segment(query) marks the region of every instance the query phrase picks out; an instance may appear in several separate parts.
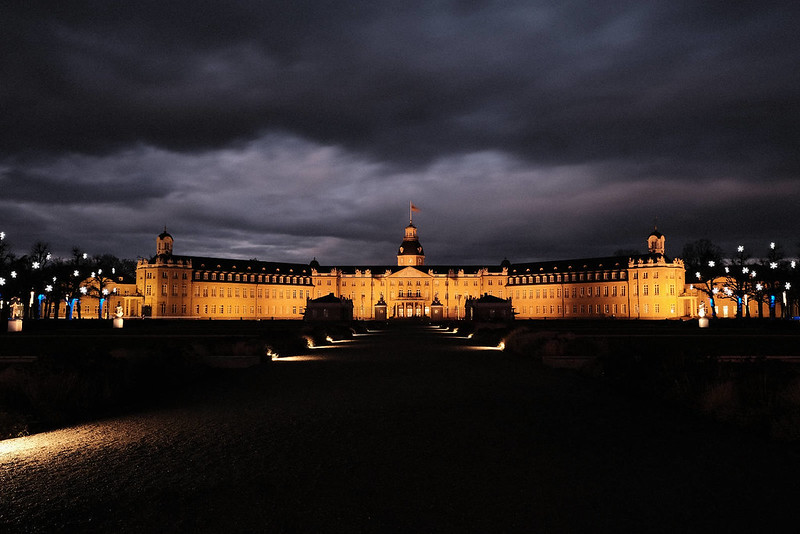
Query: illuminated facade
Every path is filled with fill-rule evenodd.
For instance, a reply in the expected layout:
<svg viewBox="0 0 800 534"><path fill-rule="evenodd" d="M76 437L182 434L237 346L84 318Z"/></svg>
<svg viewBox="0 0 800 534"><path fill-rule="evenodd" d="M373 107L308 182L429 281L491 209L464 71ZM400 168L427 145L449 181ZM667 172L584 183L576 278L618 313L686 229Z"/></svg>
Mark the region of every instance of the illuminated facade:
<svg viewBox="0 0 800 534"><path fill-rule="evenodd" d="M694 299L685 293L685 270L682 260L668 258L665 254L665 237L655 229L647 238L647 254L516 264L512 266L508 286L518 318L598 318L607 317L631 319L669 319L693 315Z"/></svg>
<svg viewBox="0 0 800 534"><path fill-rule="evenodd" d="M416 227L410 221L397 252L397 265L357 266L321 266L315 259L309 264L284 263L174 255L172 236L165 231L157 237L157 255L151 259L140 260L137 265L136 290L140 300L140 307L127 303L126 316L141 314L159 318L224 319L303 319L307 300L331 295L352 301L354 319L430 317L441 314L442 319L464 319L467 302L487 296L510 300L515 316L520 319L585 318L667 319L693 315L697 304L696 297L684 293L685 272L682 261L665 257L664 236L655 230L648 238L648 253L639 255L513 264L506 260L495 266L453 266L427 265Z"/></svg>
<svg viewBox="0 0 800 534"><path fill-rule="evenodd" d="M116 280L108 278L103 279L102 289L98 288L97 279L87 279L81 284L81 288L86 288L86 293L71 299L53 304L58 308L52 312L55 318L109 319L113 317L118 306L121 310L124 317L137 317L141 316L142 299L137 289L136 284L119 276ZM40 307L39 316L43 315Z"/></svg>
<svg viewBox="0 0 800 534"><path fill-rule="evenodd" d="M736 318L740 305L742 317L786 318L796 317L800 311L795 303L789 302L787 296L788 290L785 286L776 290L773 297L765 292L762 300L754 299L747 295L742 295L741 300L728 288L729 280L725 277L717 277L711 285L718 291L713 299L706 293L699 290L691 284L686 288L687 297L692 298L693 310L693 315L698 315L701 306L706 316L711 317L715 315L719 318Z"/></svg>
<svg viewBox="0 0 800 534"><path fill-rule="evenodd" d="M149 260L138 260L136 274L136 288L142 298L142 315L163 318L224 319L301 319L307 299L313 296L312 269L309 265L177 255L173 254L173 237L165 230L157 239L157 255Z"/></svg>

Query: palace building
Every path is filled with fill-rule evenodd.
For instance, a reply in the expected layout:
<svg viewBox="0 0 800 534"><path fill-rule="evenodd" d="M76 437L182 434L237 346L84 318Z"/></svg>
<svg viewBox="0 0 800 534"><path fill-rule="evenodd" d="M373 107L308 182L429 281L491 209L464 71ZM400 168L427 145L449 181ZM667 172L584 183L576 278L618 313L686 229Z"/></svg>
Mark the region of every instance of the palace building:
<svg viewBox="0 0 800 534"><path fill-rule="evenodd" d="M272 262L178 255L173 253L173 238L166 230L157 237L156 256L138 261L136 275L136 293L140 299L139 303L125 301L125 316L137 314L159 318L212 319L302 319L309 301L330 295L352 302L352 319L394 319L432 317L453 320L469 318L488 301L510 309L517 319L619 318L630 319L670 319L695 315L697 297L684 293L685 271L682 261L665 256L665 237L656 230L647 239L648 252L642 254L583 259L520 263L512 263L507 260L495 265L427 265L416 227L410 219L396 256L397 265L323 266L315 259L308 264Z"/></svg>

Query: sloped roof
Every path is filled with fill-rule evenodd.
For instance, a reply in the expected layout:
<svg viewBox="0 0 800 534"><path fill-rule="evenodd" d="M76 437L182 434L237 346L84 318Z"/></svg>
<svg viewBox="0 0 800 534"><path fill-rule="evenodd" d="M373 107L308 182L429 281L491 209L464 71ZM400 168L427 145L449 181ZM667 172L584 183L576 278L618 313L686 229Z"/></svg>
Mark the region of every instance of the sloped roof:
<svg viewBox="0 0 800 534"><path fill-rule="evenodd" d="M519 263L512 264L508 275L523 275L556 273L570 271L582 271L627 268L630 260L637 262L641 259L645 264L649 260L656 262L661 258L668 262L672 261L662 254L652 253L631 255L573 259Z"/></svg>
<svg viewBox="0 0 800 534"><path fill-rule="evenodd" d="M321 273L336 269L340 271L344 274L355 274L356 270L363 272L369 269L372 275L382 275L389 271L393 274L404 269L415 269L424 274L431 272L438 275L445 275L452 271L456 276L461 270L466 275L473 275L484 269L493 274L501 274L503 269L500 265L396 265L339 265L335 266L321 266L316 269Z"/></svg>
<svg viewBox="0 0 800 534"><path fill-rule="evenodd" d="M191 256L173 255L169 257L176 261L191 261L194 270L224 271L229 272L260 274L279 274L284 275L307 276L311 276L311 267L307 264L253 260L208 257L202 256Z"/></svg>

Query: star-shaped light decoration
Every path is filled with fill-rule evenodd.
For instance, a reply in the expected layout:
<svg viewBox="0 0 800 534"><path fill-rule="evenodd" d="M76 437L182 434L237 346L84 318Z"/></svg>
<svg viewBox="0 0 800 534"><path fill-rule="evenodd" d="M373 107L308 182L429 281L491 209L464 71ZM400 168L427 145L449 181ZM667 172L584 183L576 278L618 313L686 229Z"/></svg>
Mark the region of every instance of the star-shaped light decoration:
<svg viewBox="0 0 800 534"><path fill-rule="evenodd" d="M787 290L791 289L791 284L790 282L786 282L785 287L786 291Z"/></svg>
<svg viewBox="0 0 800 534"><path fill-rule="evenodd" d="M88 294L87 293L87 288L85 286L81 286L83 287L80 287L80 293L84 295Z"/></svg>
<svg viewBox="0 0 800 534"><path fill-rule="evenodd" d="M743 252L744 251L744 247L743 245L739 245L737 248L738 253L739 252Z"/></svg>
<svg viewBox="0 0 800 534"><path fill-rule="evenodd" d="M17 272L12 270L10 274L12 278L16 279L17 277Z"/></svg>
<svg viewBox="0 0 800 534"><path fill-rule="evenodd" d="M771 242L770 245L770 249L773 249L774 250L776 245L775 242Z"/></svg>
<svg viewBox="0 0 800 534"><path fill-rule="evenodd" d="M763 288L763 286L759 283L757 283L756 286L756 290L761 291Z"/></svg>
<svg viewBox="0 0 800 534"><path fill-rule="evenodd" d="M6 282L5 278L1 277L0 278L0 286L6 285L5 284Z"/></svg>
<svg viewBox="0 0 800 534"><path fill-rule="evenodd" d="M711 260L708 262L708 266L710 267L714 267L715 265L715 261Z"/></svg>
<svg viewBox="0 0 800 534"><path fill-rule="evenodd" d="M770 264L770 268L773 269L777 269L778 267L778 263L776 262L771 262Z"/></svg>
<svg viewBox="0 0 800 534"><path fill-rule="evenodd" d="M35 260L32 264L32 269L39 269L40 267L40 263L36 261Z"/></svg>
<svg viewBox="0 0 800 534"><path fill-rule="evenodd" d="M51 292L53 290L53 286L52 285L48 285L45 287L45 291L47 292Z"/></svg>
<svg viewBox="0 0 800 534"><path fill-rule="evenodd" d="M6 232L0 232L0 240L3 240L4 239L6 234L4 233Z"/></svg>
<svg viewBox="0 0 800 534"><path fill-rule="evenodd" d="M76 277L80 276L79 275L79 271L78 270L74 270L73 272L73 276Z"/></svg>

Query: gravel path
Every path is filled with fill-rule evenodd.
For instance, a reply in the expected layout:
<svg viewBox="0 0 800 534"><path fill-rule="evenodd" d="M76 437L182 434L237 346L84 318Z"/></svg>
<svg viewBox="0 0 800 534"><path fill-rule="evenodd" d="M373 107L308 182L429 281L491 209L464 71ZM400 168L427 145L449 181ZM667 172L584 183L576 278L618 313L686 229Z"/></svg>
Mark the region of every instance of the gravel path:
<svg viewBox="0 0 800 534"><path fill-rule="evenodd" d="M595 532L720 532L793 531L798 491L800 460L791 452L728 429L690 418L657 405L636 403L593 382L567 372L542 369L530 362L467 346L465 340L434 330L409 326L311 351L306 356L249 369L225 372L201 390L160 410L0 443L0 532Z"/></svg>

